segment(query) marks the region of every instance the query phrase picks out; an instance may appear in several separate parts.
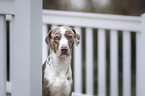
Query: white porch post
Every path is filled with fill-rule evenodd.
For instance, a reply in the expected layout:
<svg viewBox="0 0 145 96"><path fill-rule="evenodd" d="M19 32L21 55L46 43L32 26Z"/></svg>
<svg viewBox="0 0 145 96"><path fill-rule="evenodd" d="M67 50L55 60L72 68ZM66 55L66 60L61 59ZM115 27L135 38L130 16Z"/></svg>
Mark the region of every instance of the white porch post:
<svg viewBox="0 0 145 96"><path fill-rule="evenodd" d="M137 70L136 68L137 76L137 83L136 81L137 86L136 84L137 89L136 96L144 96L145 94L145 14L144 14L140 17L142 17L141 22L141 33L138 33L137 36L137 64L136 62Z"/></svg>
<svg viewBox="0 0 145 96"><path fill-rule="evenodd" d="M6 96L6 25L5 22L6 24L5 20L5 16L4 15L0 15L0 96Z"/></svg>
<svg viewBox="0 0 145 96"><path fill-rule="evenodd" d="M11 55L12 65L11 69L12 75L12 95L15 96L41 96L42 93L41 88L41 66L42 60L41 62L42 55L41 57L42 49L41 51L42 45L42 41L41 43L42 35L42 28L41 30L42 24L42 1L40 0L15 0L15 24L14 28L12 32L12 51Z"/></svg>

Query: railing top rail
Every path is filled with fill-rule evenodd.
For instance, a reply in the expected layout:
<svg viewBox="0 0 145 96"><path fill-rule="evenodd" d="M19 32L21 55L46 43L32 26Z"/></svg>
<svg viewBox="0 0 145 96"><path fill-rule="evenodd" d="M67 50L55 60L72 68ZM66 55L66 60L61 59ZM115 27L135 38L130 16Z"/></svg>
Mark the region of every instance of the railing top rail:
<svg viewBox="0 0 145 96"><path fill-rule="evenodd" d="M98 19L105 19L116 20L125 21L140 22L141 20L140 16L133 16L121 15L107 14L94 13L80 12L66 11L51 10L43 10L43 15L51 15L64 16L79 17L83 18Z"/></svg>
<svg viewBox="0 0 145 96"><path fill-rule="evenodd" d="M130 31L137 32L141 32L141 17L137 16L126 16L120 15L104 14L92 13L76 12L66 11L50 10L43 10L43 24L49 24L64 25L75 26L95 28L105 29L118 30Z"/></svg>
<svg viewBox="0 0 145 96"><path fill-rule="evenodd" d="M15 11L15 1L13 0L1 0L0 3L0 14L7 14L14 15Z"/></svg>

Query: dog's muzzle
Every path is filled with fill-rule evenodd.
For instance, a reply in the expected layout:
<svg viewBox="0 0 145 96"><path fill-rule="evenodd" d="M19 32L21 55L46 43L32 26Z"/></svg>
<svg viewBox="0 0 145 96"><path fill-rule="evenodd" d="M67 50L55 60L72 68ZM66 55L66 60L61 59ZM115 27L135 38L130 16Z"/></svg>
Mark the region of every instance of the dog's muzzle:
<svg viewBox="0 0 145 96"><path fill-rule="evenodd" d="M62 46L61 49L61 55L68 55L68 50L67 46Z"/></svg>

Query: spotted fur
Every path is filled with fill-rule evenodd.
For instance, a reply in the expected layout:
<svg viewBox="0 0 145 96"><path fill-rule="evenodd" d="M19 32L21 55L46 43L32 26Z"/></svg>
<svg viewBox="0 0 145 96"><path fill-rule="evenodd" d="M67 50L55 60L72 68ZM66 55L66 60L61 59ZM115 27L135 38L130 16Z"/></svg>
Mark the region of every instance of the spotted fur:
<svg viewBox="0 0 145 96"><path fill-rule="evenodd" d="M58 27L51 30L49 32L45 40L48 45L50 48L50 55L45 62L42 67L43 68L42 73L42 88L43 96L71 96L72 92L72 79L71 62L71 51L75 42L76 46L77 45L79 44L80 36L76 33L74 29L70 28L71 27L61 26L63 27ZM62 46L66 46L67 50L67 54L65 55L61 55L61 50Z"/></svg>

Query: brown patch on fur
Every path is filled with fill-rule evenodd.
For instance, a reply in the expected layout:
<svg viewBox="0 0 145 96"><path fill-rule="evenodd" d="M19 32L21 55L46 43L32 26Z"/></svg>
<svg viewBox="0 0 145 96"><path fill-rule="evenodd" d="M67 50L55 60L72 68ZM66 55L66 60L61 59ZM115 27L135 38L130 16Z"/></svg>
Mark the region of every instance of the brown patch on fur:
<svg viewBox="0 0 145 96"><path fill-rule="evenodd" d="M45 41L48 45L52 42L50 40L51 38L51 34L57 32L57 30L61 29L57 27L58 28L55 28L49 31L45 39Z"/></svg>
<svg viewBox="0 0 145 96"><path fill-rule="evenodd" d="M50 89L48 86L49 82L49 81L44 78L43 87L42 88L42 92L43 96L51 96Z"/></svg>
<svg viewBox="0 0 145 96"><path fill-rule="evenodd" d="M71 50L74 44L74 31L73 33L70 29L70 31L66 31L65 34L66 39L67 38L69 42L67 43L69 43L69 47ZM70 35L72 38L69 38Z"/></svg>
<svg viewBox="0 0 145 96"><path fill-rule="evenodd" d="M43 83L44 77L44 73L46 66L46 60L45 62L42 66L42 85Z"/></svg>
<svg viewBox="0 0 145 96"><path fill-rule="evenodd" d="M46 60L42 67L42 93L43 95L41 96L51 96L49 87L47 87L49 83L49 81L44 78L44 73L46 66L47 62L46 64Z"/></svg>
<svg viewBox="0 0 145 96"><path fill-rule="evenodd" d="M55 53L58 51L59 43L59 41L61 37L60 32L56 32L50 36L52 36L51 42L51 46ZM57 41L55 38L57 35L59 39Z"/></svg>
<svg viewBox="0 0 145 96"><path fill-rule="evenodd" d="M59 45L59 41L61 38L61 36L59 30L57 30L57 32L51 34L51 48L54 50L55 54L58 50ZM57 41L55 38L57 35L59 39Z"/></svg>

